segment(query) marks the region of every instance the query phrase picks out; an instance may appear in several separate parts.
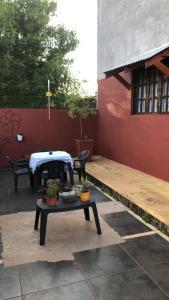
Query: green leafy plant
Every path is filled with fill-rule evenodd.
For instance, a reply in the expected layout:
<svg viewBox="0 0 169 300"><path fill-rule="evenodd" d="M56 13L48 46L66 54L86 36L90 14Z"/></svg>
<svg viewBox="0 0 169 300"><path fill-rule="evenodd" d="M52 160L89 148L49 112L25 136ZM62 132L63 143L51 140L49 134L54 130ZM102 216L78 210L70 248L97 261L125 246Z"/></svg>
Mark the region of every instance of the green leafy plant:
<svg viewBox="0 0 169 300"><path fill-rule="evenodd" d="M90 184L88 180L86 179L84 179L84 181L83 179L81 183L82 187L82 192L86 192L89 191Z"/></svg>
<svg viewBox="0 0 169 300"><path fill-rule="evenodd" d="M62 25L53 26L50 21L53 16L57 17L57 0L0 0L0 51L1 55L0 64L0 105L5 106L9 103L13 106L20 106L37 107L41 104L46 102L46 98L47 80L49 79L51 83L51 90L52 94L51 101L54 107L58 106L63 107L66 96L72 81L70 66L73 60L68 58L67 54L75 50L78 44L78 40L74 31L67 29Z"/></svg>
<svg viewBox="0 0 169 300"><path fill-rule="evenodd" d="M78 81L74 81L72 91L70 91L67 98L65 102L66 108L68 109L68 113L71 118L79 117L80 135L80 140L85 139L85 136L83 126L83 119L85 119L90 115L95 115L96 113L96 97L94 96L85 96L83 91L80 91L80 84Z"/></svg>
<svg viewBox="0 0 169 300"><path fill-rule="evenodd" d="M147 223L151 223L151 219L150 215L146 212L144 212L141 216L141 217L143 220L144 221Z"/></svg>

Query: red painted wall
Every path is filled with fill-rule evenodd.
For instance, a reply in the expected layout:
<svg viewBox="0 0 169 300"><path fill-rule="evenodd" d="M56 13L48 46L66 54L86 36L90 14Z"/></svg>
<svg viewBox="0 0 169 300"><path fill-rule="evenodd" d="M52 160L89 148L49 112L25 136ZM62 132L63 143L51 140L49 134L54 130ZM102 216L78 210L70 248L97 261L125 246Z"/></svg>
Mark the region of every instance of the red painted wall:
<svg viewBox="0 0 169 300"><path fill-rule="evenodd" d="M24 142L17 142L15 138L11 138L10 143L8 141L6 144L1 150L0 159L0 166L7 165L6 161L5 156L8 155L15 158L21 158L24 154L29 153L35 152L41 149L45 148L53 150L64 150L70 153L76 153L75 146L75 138L80 138L79 120L78 118L72 119L68 116L67 111L62 109L51 109L51 121L48 120L48 113L47 109L0 109L0 147L6 139L12 135L15 137L17 133L23 133L25 137ZM84 127L84 131L85 135L91 138L96 138L96 130L97 116L92 116L83 121ZM12 133L12 125L14 129Z"/></svg>
<svg viewBox="0 0 169 300"><path fill-rule="evenodd" d="M129 166L165 180L169 181L169 115L131 115L131 92L126 89L123 85L111 76L110 78L98 81L98 85L99 89L98 94L99 112L98 117L97 140L97 150L99 154Z"/></svg>

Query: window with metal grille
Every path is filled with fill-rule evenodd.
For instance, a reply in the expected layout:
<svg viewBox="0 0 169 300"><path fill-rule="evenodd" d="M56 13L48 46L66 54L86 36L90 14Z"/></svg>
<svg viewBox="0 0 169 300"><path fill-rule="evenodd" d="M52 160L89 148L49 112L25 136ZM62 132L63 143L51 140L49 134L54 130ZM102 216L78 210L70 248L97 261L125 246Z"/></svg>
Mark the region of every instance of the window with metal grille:
<svg viewBox="0 0 169 300"><path fill-rule="evenodd" d="M147 114L158 113L160 114L169 113L169 78L164 74L157 69L158 68L152 67L146 69L143 67L133 71L133 114ZM169 65L168 58L165 63Z"/></svg>

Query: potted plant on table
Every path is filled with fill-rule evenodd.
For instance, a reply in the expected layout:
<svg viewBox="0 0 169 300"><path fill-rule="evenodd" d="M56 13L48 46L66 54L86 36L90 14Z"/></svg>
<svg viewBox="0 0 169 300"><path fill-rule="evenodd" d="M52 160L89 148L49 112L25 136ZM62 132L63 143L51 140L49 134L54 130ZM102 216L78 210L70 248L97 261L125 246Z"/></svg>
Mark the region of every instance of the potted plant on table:
<svg viewBox="0 0 169 300"><path fill-rule="evenodd" d="M82 189L80 193L80 197L81 201L89 201L90 199L90 193L89 186L90 186L88 181L87 180L83 180L85 181L82 181Z"/></svg>
<svg viewBox="0 0 169 300"><path fill-rule="evenodd" d="M50 206L55 206L57 204L59 197L59 186L56 180L48 180L46 193L46 197L47 205Z"/></svg>
<svg viewBox="0 0 169 300"><path fill-rule="evenodd" d="M94 139L89 138L84 134L83 121L85 119L90 115L95 115L96 113L96 108L92 107L95 100L95 97L89 97L85 96L83 97L78 93L70 95L66 101L66 106L68 109L68 113L71 118L79 117L80 138L75 140L76 144L77 155L78 154L84 150L89 150L90 152L89 156L88 161L90 161L92 157L94 146Z"/></svg>

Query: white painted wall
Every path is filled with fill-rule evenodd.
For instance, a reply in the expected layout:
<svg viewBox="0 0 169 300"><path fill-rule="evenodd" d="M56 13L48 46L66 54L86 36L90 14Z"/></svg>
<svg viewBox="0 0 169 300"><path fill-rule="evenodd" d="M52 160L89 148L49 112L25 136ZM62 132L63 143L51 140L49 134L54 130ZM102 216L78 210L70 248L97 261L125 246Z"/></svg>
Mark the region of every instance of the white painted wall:
<svg viewBox="0 0 169 300"><path fill-rule="evenodd" d="M98 33L97 40L98 50L97 75L98 79L104 78L103 72L125 62L133 57L142 53L158 47L168 42L169 42L169 0L98 0Z"/></svg>

